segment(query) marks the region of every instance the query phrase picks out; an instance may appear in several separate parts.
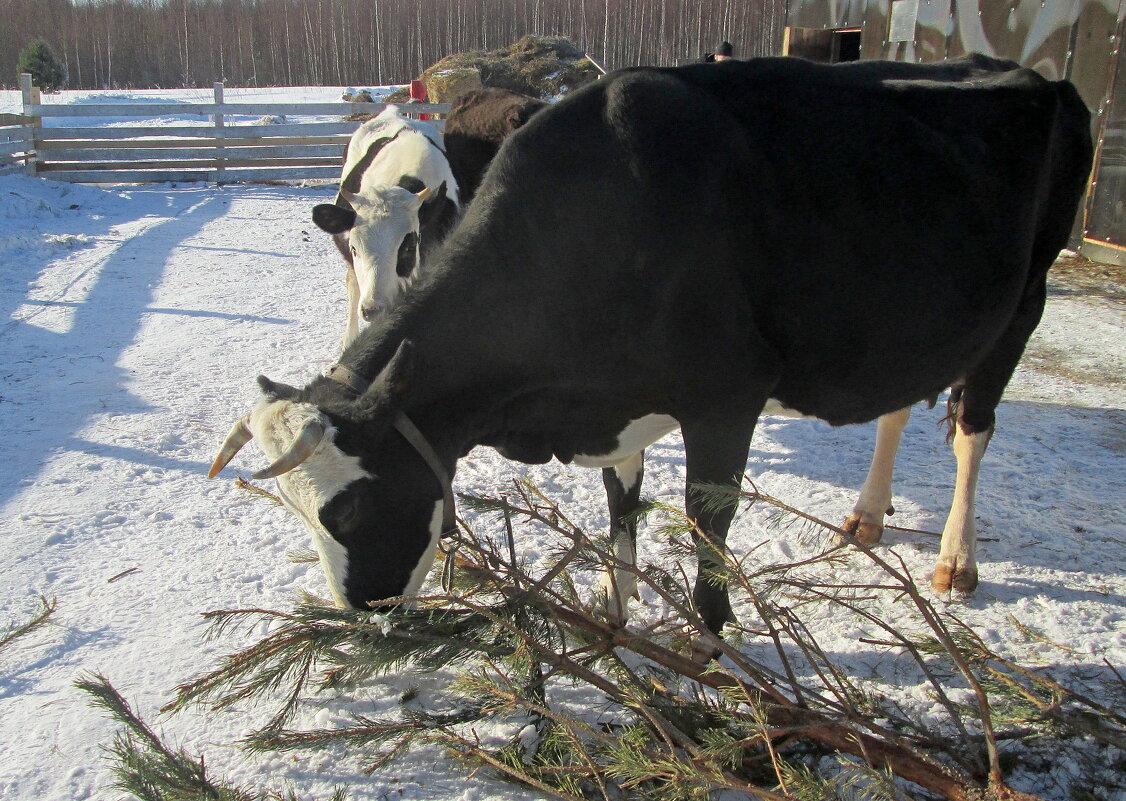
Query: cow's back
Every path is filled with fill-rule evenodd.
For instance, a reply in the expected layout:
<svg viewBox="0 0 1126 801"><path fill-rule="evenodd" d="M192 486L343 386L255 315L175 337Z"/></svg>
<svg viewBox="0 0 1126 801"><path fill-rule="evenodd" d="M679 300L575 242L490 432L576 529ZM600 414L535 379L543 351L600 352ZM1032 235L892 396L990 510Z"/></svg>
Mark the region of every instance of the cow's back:
<svg viewBox="0 0 1126 801"><path fill-rule="evenodd" d="M456 182L442 148L440 134L428 123L401 117L395 107L390 107L378 116L366 122L355 131L349 142L342 171L342 184L351 191L361 194L370 193L374 188L395 187L404 176L414 177L426 186L436 189L445 180L451 197L455 197Z"/></svg>
<svg viewBox="0 0 1126 801"><path fill-rule="evenodd" d="M642 68L615 73L538 114L505 142L456 238L462 242L450 252L473 253L473 241L488 240L491 262L466 268L464 293L496 276L525 302L505 311L518 329L535 333L557 371L590 372L592 383L638 376L633 393L688 392L683 387L775 379L774 395L793 407L839 424L868 419L941 391L988 350L1025 294L1038 283L1066 237L1088 168L1090 149L1086 111L1072 89L1006 63L981 59L929 68L917 65L820 66L794 59L768 59L667 69Z"/></svg>
<svg viewBox="0 0 1126 801"><path fill-rule="evenodd" d="M759 289L756 318L788 366L776 396L796 408L842 423L868 418L871 412L851 402L866 385L891 385L886 374L891 363L904 390L929 380L936 394L987 352L1022 303L1042 292L1046 272L1068 238L1090 165L1089 114L1072 85L1050 81L1015 64L977 56L933 67L879 63L830 67L778 58L722 81L700 68L689 69L686 78L719 99L746 134L758 167L768 174L769 190L747 211L757 228L747 243L750 284ZM946 341L931 361L917 358L937 335ZM887 412L918 397L890 397Z"/></svg>

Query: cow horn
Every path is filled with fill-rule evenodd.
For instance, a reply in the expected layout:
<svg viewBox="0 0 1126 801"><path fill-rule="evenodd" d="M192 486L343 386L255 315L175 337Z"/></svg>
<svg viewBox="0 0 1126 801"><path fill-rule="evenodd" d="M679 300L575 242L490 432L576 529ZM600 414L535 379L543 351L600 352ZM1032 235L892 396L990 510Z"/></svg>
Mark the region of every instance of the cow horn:
<svg viewBox="0 0 1126 801"><path fill-rule="evenodd" d="M238 420L231 429L222 445L219 453L213 462L208 473L208 478L213 478L227 465L244 445L252 439L253 435L249 427L249 414Z"/></svg>
<svg viewBox="0 0 1126 801"><path fill-rule="evenodd" d="M326 430L324 424L316 420L306 422L289 448L270 466L253 474L252 478L258 480L276 477L292 470L311 456L324 436Z"/></svg>

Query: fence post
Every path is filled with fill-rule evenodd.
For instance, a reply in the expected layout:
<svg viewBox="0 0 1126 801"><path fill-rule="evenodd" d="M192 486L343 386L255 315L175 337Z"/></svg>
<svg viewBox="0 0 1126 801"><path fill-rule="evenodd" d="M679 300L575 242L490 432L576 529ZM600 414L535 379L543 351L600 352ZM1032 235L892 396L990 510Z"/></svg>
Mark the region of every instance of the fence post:
<svg viewBox="0 0 1126 801"><path fill-rule="evenodd" d="M214 183L223 183L225 176L224 164L225 160L224 149L222 142L225 135L225 125L224 114L220 111L213 115L214 133L217 140L216 153L216 167L214 173ZM214 104L221 106L223 104L224 88L224 82L213 82Z"/></svg>
<svg viewBox="0 0 1126 801"><path fill-rule="evenodd" d="M23 108L23 116L32 118L28 124L31 129L29 152L25 164L25 172L30 175L35 175L38 171L40 138L38 132L42 124L42 118L31 114L31 107L41 104L41 92L39 87L33 86L31 73L21 73L19 77Z"/></svg>

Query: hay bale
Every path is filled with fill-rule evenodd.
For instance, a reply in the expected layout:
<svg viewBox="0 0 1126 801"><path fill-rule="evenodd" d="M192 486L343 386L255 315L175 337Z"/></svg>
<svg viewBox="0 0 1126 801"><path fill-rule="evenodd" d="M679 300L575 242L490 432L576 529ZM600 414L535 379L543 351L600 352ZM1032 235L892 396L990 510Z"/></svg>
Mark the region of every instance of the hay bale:
<svg viewBox="0 0 1126 801"><path fill-rule="evenodd" d="M579 48L566 38L527 35L507 48L491 51L472 51L449 55L425 70L420 77L428 86L435 75L448 72L478 71L482 87L506 89L541 99L550 100L596 80L601 73ZM403 88L386 97L387 102L406 102L409 98L409 89Z"/></svg>
<svg viewBox="0 0 1126 801"><path fill-rule="evenodd" d="M479 69L463 69L446 70L434 73L426 81L428 103L452 103L467 93L483 88L482 78Z"/></svg>
<svg viewBox="0 0 1126 801"><path fill-rule="evenodd" d="M357 89L349 86L342 94L342 100L349 102L364 102L368 103L373 102L373 97L369 89Z"/></svg>

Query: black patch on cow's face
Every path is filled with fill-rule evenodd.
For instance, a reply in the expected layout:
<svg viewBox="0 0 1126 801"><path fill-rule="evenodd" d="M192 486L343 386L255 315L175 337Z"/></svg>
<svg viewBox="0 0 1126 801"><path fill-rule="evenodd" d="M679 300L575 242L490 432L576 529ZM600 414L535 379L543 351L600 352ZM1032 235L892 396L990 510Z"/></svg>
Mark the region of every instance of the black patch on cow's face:
<svg viewBox="0 0 1126 801"><path fill-rule="evenodd" d="M412 577L424 559L430 556L435 512L442 502L440 485L418 455L398 434L391 433L373 458L379 464L380 474L352 482L323 506L319 512L319 522L347 552L347 568L343 583L344 597L351 606L361 609L380 608L380 602L418 589L409 587ZM347 436L341 431L342 449L348 451Z"/></svg>
<svg viewBox="0 0 1126 801"><path fill-rule="evenodd" d="M417 264L418 258L419 235L414 232L408 232L404 238L398 250L396 269L397 275L401 278L409 277Z"/></svg>
<svg viewBox="0 0 1126 801"><path fill-rule="evenodd" d="M398 180L397 185L416 195L424 190L426 186L424 182L416 177L412 176L403 176Z"/></svg>
<svg viewBox="0 0 1126 801"><path fill-rule="evenodd" d="M353 209L346 209L334 204L319 204L313 208L312 221L322 230L330 234L338 234L349 230L355 226L357 214Z"/></svg>

